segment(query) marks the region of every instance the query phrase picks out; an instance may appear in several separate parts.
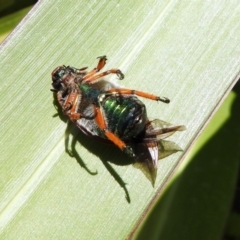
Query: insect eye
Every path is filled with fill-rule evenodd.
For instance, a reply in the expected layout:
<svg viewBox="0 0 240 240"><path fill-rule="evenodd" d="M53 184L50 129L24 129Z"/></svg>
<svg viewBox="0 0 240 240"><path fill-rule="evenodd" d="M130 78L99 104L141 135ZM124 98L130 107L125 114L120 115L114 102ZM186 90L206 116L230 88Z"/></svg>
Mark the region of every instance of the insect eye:
<svg viewBox="0 0 240 240"><path fill-rule="evenodd" d="M62 79L64 75L68 72L66 67L64 66L59 66L61 67L57 67L52 73L52 80L54 81Z"/></svg>
<svg viewBox="0 0 240 240"><path fill-rule="evenodd" d="M55 73L54 77L60 79L62 79L65 74L66 74L66 70L65 69L61 69Z"/></svg>
<svg viewBox="0 0 240 240"><path fill-rule="evenodd" d="M67 71L66 67L62 66L57 68L52 72L52 85L54 89L59 90L61 87L62 80L64 76L67 72Z"/></svg>

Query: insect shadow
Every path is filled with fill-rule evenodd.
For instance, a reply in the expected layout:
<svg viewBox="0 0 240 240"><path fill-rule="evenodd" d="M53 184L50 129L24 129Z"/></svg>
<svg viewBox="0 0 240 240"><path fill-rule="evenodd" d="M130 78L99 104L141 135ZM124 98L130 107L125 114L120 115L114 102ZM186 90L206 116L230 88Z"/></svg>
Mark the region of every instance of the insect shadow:
<svg viewBox="0 0 240 240"><path fill-rule="evenodd" d="M106 142L102 142L97 140L96 141L92 138L87 136L79 130L76 125L69 121L67 116L63 114L62 109L59 105L55 94L53 94L53 103L57 111L58 112L52 116L55 117L59 117L63 122L67 123L65 134L65 150L69 156L75 158L79 165L86 170L90 174L95 176L99 172L90 170L87 166L84 161L81 157L76 149L78 143L99 158L108 171L121 187L123 188L127 202L129 203L131 202L129 193L126 187L126 184L120 176L111 165L110 163L123 166L125 165L129 165L134 163L134 159L131 158L124 153L106 140ZM73 138L70 141L70 136Z"/></svg>

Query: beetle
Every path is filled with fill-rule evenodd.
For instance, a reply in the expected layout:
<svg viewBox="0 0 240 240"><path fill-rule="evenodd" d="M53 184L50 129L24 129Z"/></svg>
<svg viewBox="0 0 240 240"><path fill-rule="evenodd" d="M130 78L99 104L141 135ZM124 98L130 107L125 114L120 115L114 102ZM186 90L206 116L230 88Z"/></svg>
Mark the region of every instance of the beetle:
<svg viewBox="0 0 240 240"><path fill-rule="evenodd" d="M71 121L78 126L80 130L89 136L110 141L129 156L133 158L138 162L147 165L152 183L154 184L157 172L157 160L181 149L173 142L162 140L175 132L185 130L185 126L174 126L159 119L149 121L146 108L142 101L137 97L142 97L147 99L169 103L169 99L165 97L161 97L141 91L119 87L105 82L104 77L110 74L116 74L121 81L125 76L120 69L113 68L103 72L100 72L105 65L107 60L106 56L100 56L97 66L90 71L85 67L79 69L69 66L62 65L57 67L52 73L52 91L57 94L57 100L61 107L64 114L68 116Z"/></svg>

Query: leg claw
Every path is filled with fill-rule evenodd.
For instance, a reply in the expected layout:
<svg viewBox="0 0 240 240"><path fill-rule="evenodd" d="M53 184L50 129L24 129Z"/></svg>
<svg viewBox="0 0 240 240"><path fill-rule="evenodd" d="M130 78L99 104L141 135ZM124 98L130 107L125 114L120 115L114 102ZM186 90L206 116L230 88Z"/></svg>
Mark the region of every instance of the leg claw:
<svg viewBox="0 0 240 240"><path fill-rule="evenodd" d="M116 73L119 79L120 80L124 79L124 74L119 70L118 69Z"/></svg>

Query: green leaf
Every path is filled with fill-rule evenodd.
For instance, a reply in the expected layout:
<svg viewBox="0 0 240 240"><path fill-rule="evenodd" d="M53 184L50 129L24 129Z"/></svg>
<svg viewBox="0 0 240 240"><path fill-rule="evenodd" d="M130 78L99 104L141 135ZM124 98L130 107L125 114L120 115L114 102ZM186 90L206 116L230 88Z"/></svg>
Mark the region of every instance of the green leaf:
<svg viewBox="0 0 240 240"><path fill-rule="evenodd" d="M236 81L239 68L239 50L240 18L238 1L223 2L197 1L190 2L178 1L110 1L106 2L86 1L55 1L39 1L27 16L1 46L1 77L0 100L2 104L0 119L1 125L1 136L0 227L2 239L124 239L130 236L159 194L185 154L177 153L160 161L158 174L154 189L141 172L129 165L125 155L116 148L97 143L77 132L76 128L70 126L70 132L78 138L75 143L74 157L65 152L65 139L66 120L63 116L53 117L56 113L51 92L51 72L55 67L63 64L78 67L96 67L96 57L106 54L109 59L106 68L119 68L125 73L125 79L121 84L129 88L137 89L170 98L172 102L168 105L145 100L149 116L153 119L158 118L174 124L187 126L187 131L172 135L170 140L176 142L185 152L189 150L198 135L220 103ZM161 223L163 228L167 221Z"/></svg>

